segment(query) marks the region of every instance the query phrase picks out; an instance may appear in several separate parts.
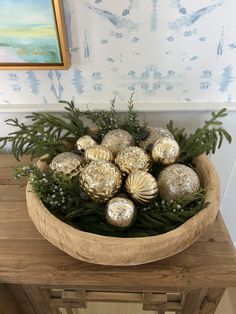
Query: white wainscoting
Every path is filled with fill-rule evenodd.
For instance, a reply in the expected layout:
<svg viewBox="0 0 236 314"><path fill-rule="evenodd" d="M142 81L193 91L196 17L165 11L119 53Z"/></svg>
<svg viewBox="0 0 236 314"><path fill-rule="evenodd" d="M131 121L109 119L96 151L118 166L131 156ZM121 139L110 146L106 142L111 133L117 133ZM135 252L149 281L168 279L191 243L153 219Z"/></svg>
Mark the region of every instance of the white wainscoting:
<svg viewBox="0 0 236 314"><path fill-rule="evenodd" d="M235 194L236 181L236 106L232 105L232 107L228 106L229 114L224 120L224 125L233 137L233 141L231 145L224 143L222 147L215 155L211 157L218 171L221 181L221 187L222 197L221 210L233 241L236 242L236 192ZM171 119L175 121L177 126L185 126L189 132L202 125L203 122L210 117L212 109L217 110L219 108L226 107L226 104L221 103L215 104L203 103L201 104L189 104L188 110L186 110L188 104L147 104L149 105L139 104L135 107L140 111L142 111L149 125L156 126L165 126L167 122ZM42 111L53 112L59 114L63 111L63 105L57 106L59 105L44 106L40 105L33 108L29 106L15 106L9 105L9 108L0 109L0 136L4 136L13 130L3 122L8 118L17 117L20 121L24 121L24 116L33 111ZM90 105L89 108L104 108L104 106L96 104L98 105ZM125 105L116 106L120 111L124 111L126 107ZM81 109L85 109L86 105L81 105Z"/></svg>

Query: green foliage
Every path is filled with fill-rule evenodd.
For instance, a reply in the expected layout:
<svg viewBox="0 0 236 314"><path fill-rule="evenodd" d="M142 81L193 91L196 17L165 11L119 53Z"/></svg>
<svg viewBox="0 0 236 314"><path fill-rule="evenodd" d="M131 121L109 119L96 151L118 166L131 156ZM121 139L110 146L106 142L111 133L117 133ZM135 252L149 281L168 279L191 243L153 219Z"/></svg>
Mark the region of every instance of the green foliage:
<svg viewBox="0 0 236 314"><path fill-rule="evenodd" d="M105 205L91 202L82 191L77 177L73 178L68 177L62 174L49 169L47 172L41 172L37 166L33 165L18 167L15 173L16 179L24 176L28 177L34 191L50 211L64 221L81 230L108 236L125 237L137 237L155 235L164 233L174 229L189 219L206 206L204 202L204 189L197 193L191 199L179 199L175 201L166 202L160 199L157 199L146 205L138 206L138 213L136 221L132 227L127 230L122 230L113 226L108 225L105 220Z"/></svg>
<svg viewBox="0 0 236 314"><path fill-rule="evenodd" d="M145 122L142 124L141 125L138 118L138 114L135 110L134 112L134 100L133 96L134 94L132 93L128 102L128 111L125 115L122 121L120 121L119 128L128 131L134 138L137 143L145 137L145 130L147 123Z"/></svg>
<svg viewBox="0 0 236 314"><path fill-rule="evenodd" d="M12 151L17 160L24 154L29 154L33 157L38 157L48 153L52 157L62 152L66 151L66 146L64 141L72 141L88 133L88 128L85 127L81 119L81 113L75 106L73 102L62 102L67 105L64 109L68 112L62 116L62 118L57 117L50 114L38 113L33 113L25 118L32 122L28 124L18 122L18 119L9 119L4 122L18 129L17 131L11 133L6 137L0 137L0 148L3 148L8 143L12 143Z"/></svg>
<svg viewBox="0 0 236 314"><path fill-rule="evenodd" d="M98 129L97 135L97 141L99 141L100 142L105 134L112 130L119 128L120 122L120 118L115 108L115 98L111 101L111 106L110 111L99 110L93 111L88 109L88 110L83 113L84 114L82 115L95 124Z"/></svg>
<svg viewBox="0 0 236 314"><path fill-rule="evenodd" d="M128 102L128 111L123 117L117 113L115 106L115 97L112 101L110 111L103 111L105 110L95 111L87 110L83 115L89 120L93 122L99 129L97 136L99 141L101 141L104 135L110 131L114 130L118 128L128 131L134 138L137 142L144 138L146 123L141 124L138 119L138 113L134 109L134 102L133 95L132 93Z"/></svg>
<svg viewBox="0 0 236 314"><path fill-rule="evenodd" d="M173 121L170 121L167 127L174 136L176 141L179 143L181 151L180 162L185 163L190 163L194 157L204 153L208 154L212 153L214 154L217 148L220 148L224 139L225 138L230 144L232 139L230 135L222 126L222 122L217 119L227 116L226 109L225 108L216 113L212 112L212 117L209 121L205 121L205 123L202 128L198 128L195 132L189 135L186 132L185 128L180 129L175 127Z"/></svg>

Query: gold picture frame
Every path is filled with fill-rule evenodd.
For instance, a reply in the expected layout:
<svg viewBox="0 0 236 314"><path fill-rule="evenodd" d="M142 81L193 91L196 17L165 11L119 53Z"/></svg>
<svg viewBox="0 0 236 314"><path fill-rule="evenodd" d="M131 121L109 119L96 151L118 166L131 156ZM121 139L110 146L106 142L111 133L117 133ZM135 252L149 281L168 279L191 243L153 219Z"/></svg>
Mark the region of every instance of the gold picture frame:
<svg viewBox="0 0 236 314"><path fill-rule="evenodd" d="M62 0L42 0L38 1L32 0L23 0L25 5L22 5L22 12L19 13L19 3L23 1L15 0L11 1L11 8L7 0L0 0L1 7L0 20L0 70L61 70L70 68L70 56L67 38L64 11ZM14 15L14 10L17 11L17 17L20 16L18 25ZM35 12L33 18L29 13L33 8ZM12 22L8 15L12 15ZM41 24L37 23L37 17ZM29 10L27 10L27 3L29 6ZM1 13L3 18L1 20Z"/></svg>

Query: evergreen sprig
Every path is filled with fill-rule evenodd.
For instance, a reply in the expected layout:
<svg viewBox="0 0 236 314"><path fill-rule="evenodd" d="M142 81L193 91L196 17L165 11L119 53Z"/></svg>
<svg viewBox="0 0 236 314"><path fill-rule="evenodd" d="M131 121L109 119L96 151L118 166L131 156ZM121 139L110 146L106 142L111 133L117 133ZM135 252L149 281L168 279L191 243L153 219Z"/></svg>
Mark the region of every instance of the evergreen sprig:
<svg viewBox="0 0 236 314"><path fill-rule="evenodd" d="M120 123L119 128L125 130L131 134L134 138L137 144L140 140L141 140L147 137L146 130L147 122L146 124L145 120L143 124L141 124L138 118L138 112L134 110L134 93L132 93L128 101L128 111L125 115L123 119Z"/></svg>
<svg viewBox="0 0 236 314"><path fill-rule="evenodd" d="M12 152L18 161L22 155L29 154L33 157L38 157L48 153L52 157L67 150L66 146L66 142L74 141L78 138L88 133L89 129L85 127L81 119L81 112L75 106L73 102L69 103L70 102L63 101L66 105L65 110L68 112L62 116L62 118L57 117L50 114L38 113L33 113L25 118L31 122L29 124L21 123L16 119L9 119L4 122L9 125L18 129L17 131L11 133L6 137L0 137L0 149L10 143L12 144Z"/></svg>
<svg viewBox="0 0 236 314"><path fill-rule="evenodd" d="M222 123L219 119L227 116L226 109L225 107L218 112L212 114L212 118L204 123L203 127L197 129L195 132L188 135L185 128L180 129L174 126L172 119L167 126L170 132L174 135L175 139L180 145L181 154L179 162L186 163L191 163L192 159L197 156L203 153L210 154L210 153L214 154L217 148L220 148L224 139L231 143L232 139L229 133L222 127Z"/></svg>
<svg viewBox="0 0 236 314"><path fill-rule="evenodd" d="M98 132L96 133L97 141L101 142L102 139L105 134L112 130L119 128L120 122L120 118L116 110L115 105L115 99L114 97L111 103L110 111L100 110L98 110L94 111L89 109L84 112L83 115L85 117L89 120L95 124L98 129Z"/></svg>
<svg viewBox="0 0 236 314"><path fill-rule="evenodd" d="M115 107L115 97L112 101L110 111L99 110L93 111L88 109L83 115L89 120L95 124L98 129L97 137L100 142L104 135L110 131L117 129L121 129L125 130L131 134L137 142L147 137L146 130L146 122L140 123L138 117L138 113L134 109L134 97L133 99L134 94L132 93L128 101L128 112L122 117L117 111Z"/></svg>
<svg viewBox="0 0 236 314"><path fill-rule="evenodd" d="M204 201L204 194L205 190L201 190L190 199L184 198L168 202L164 201L159 198L148 204L137 207L138 213L136 221L132 227L127 230L123 230L107 224L105 218L105 205L91 202L81 190L78 177L72 178L50 169L43 173L36 165L19 166L15 172L16 179L24 176L28 177L34 191L48 209L62 220L81 230L108 236L125 237L137 237L155 235L164 233L174 229L186 221L197 213L207 205Z"/></svg>

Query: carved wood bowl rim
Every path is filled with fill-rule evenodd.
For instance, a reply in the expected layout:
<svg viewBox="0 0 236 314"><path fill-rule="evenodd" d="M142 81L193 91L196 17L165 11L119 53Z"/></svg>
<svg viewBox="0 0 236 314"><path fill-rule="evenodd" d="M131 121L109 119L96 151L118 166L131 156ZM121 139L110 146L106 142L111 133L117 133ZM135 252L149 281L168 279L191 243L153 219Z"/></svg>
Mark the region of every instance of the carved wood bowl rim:
<svg viewBox="0 0 236 314"><path fill-rule="evenodd" d="M218 175L214 166L207 156L204 154L195 158L194 162L196 166L195 170L198 174L203 185L206 189L205 202L209 202L209 205L176 229L172 231L159 235L146 237L132 238L123 238L109 237L85 232L75 228L70 225L63 222L49 212L42 202L33 191L30 183L27 184L26 195L28 210L30 216L34 224L43 237L45 238L55 246L77 259L88 262L102 265L123 266L143 264L163 259L179 253L195 242L210 225L214 222L217 215L220 203L220 185ZM38 162L41 168L43 165L40 159Z"/></svg>

